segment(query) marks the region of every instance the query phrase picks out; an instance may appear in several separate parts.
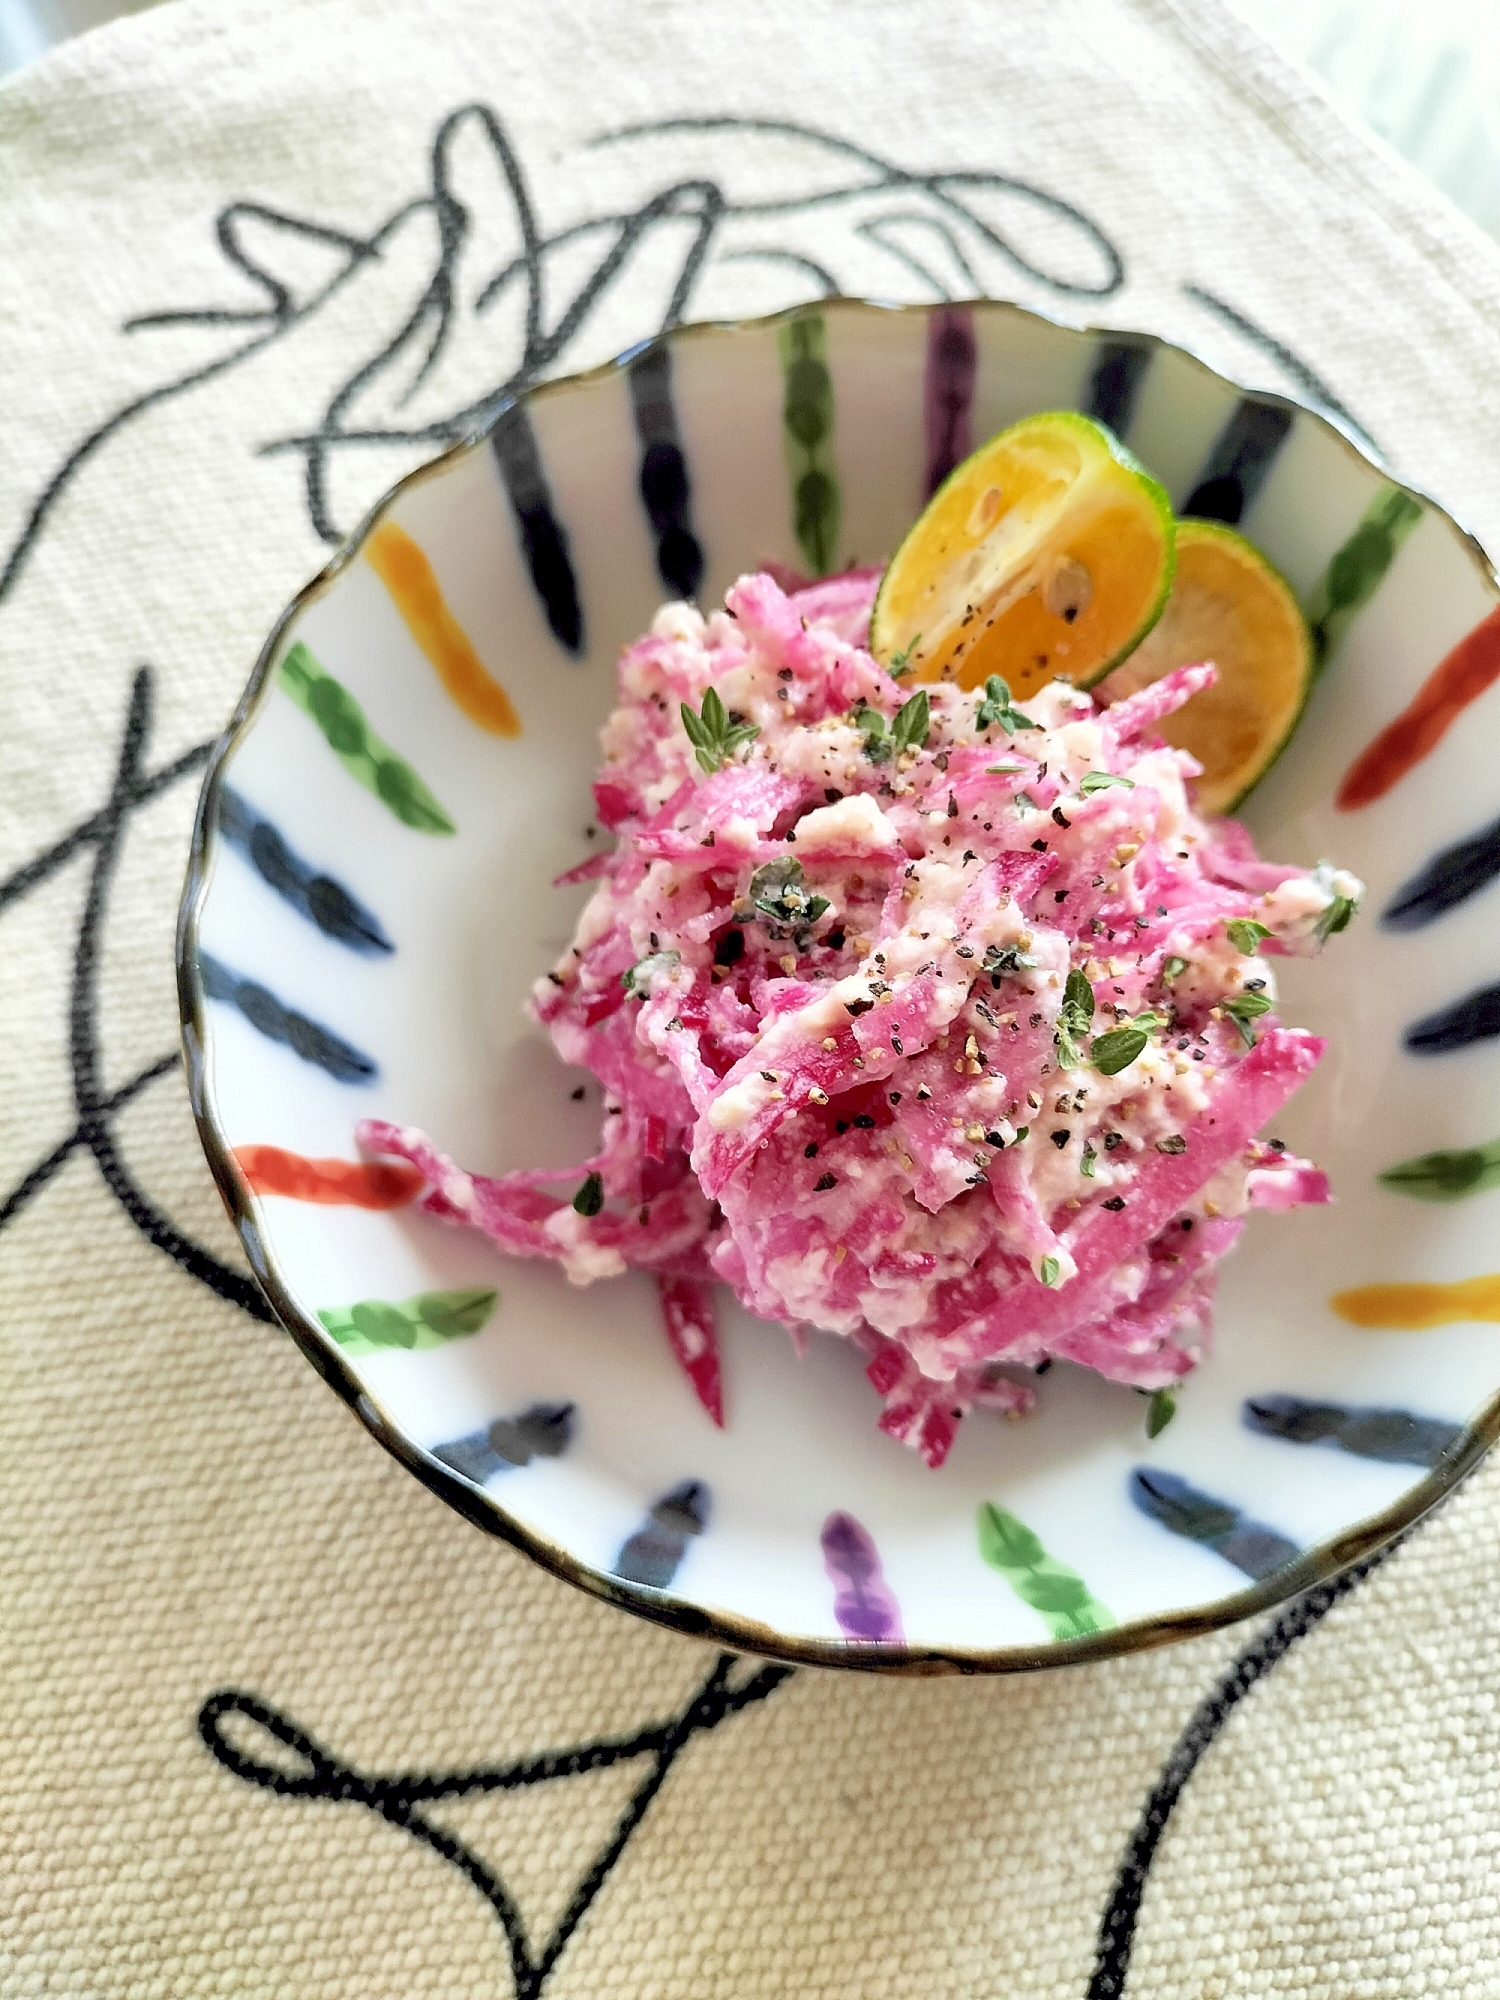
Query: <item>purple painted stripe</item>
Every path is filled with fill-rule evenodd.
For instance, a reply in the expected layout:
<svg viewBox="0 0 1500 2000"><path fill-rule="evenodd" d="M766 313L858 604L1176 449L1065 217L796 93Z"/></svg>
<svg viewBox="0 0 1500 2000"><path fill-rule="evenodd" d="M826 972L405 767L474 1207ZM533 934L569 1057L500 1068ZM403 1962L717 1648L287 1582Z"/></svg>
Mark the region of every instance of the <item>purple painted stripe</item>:
<svg viewBox="0 0 1500 2000"><path fill-rule="evenodd" d="M971 416L977 373L977 349L972 314L967 308L946 306L932 310L928 319L924 406L926 453L926 495L930 496L972 449Z"/></svg>
<svg viewBox="0 0 1500 2000"><path fill-rule="evenodd" d="M899 1603L884 1577L879 1553L868 1531L847 1512L834 1512L826 1519L820 1535L825 1569L835 1587L834 1612L844 1637L860 1642L902 1644L904 1640Z"/></svg>

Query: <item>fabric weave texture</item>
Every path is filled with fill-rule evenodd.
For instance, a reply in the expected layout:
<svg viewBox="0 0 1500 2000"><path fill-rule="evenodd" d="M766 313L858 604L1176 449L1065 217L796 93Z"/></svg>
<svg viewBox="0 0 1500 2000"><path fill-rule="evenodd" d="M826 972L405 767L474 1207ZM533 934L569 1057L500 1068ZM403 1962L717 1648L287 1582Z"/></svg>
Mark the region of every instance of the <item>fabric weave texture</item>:
<svg viewBox="0 0 1500 2000"><path fill-rule="evenodd" d="M380 1451L260 1309L197 1145L178 1063L172 939L198 773L278 610L380 494L519 380L593 364L681 316L765 311L835 286L907 299L990 291L1071 319L1162 331L1254 385L1333 396L1407 476L1500 546L1500 250L1390 158L1371 150L1231 13L1208 0L768 0L752 12L710 0L517 0L186 0L70 45L0 89L0 1735L0 1990L21 2000L228 1995L669 2000L942 2000L1500 1995L1500 1829L1493 1670L1500 1653L1500 1472L1487 1467L1365 1579L1263 1624L1100 1666L1002 1681L899 1682L735 1663L589 1601L466 1526ZM991 174L987 262L960 269L910 187L937 170ZM521 187L543 243L536 318L478 305L486 278L521 248ZM633 236L620 223L675 185L680 214ZM705 185L724 198L689 273Z"/></svg>

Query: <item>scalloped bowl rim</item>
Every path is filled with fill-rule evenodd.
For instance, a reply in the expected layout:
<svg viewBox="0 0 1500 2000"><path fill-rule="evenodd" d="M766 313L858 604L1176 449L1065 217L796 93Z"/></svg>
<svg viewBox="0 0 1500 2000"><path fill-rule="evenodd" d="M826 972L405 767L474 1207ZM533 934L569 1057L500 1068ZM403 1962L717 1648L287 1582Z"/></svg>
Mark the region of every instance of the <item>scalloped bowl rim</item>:
<svg viewBox="0 0 1500 2000"><path fill-rule="evenodd" d="M1199 1636L1257 1615L1330 1581L1404 1534L1464 1480L1500 1436L1500 1388L1465 1425L1459 1443L1392 1505L1311 1548L1261 1582L1197 1608L1139 1618L1097 1634L1034 1645L975 1650L785 1635L753 1619L697 1605L595 1568L517 1519L491 1493L478 1490L410 1438L362 1382L329 1331L302 1310L251 1210L204 1082L205 996L197 962L199 918L211 875L214 812L225 764L262 707L283 635L307 607L328 593L399 499L482 448L509 409L572 393L610 379L656 344L773 329L811 309L832 313L929 314L940 307L1016 318L1061 331L1175 353L1250 404L1312 418L1361 464L1447 523L1500 601L1500 575L1477 536L1426 491L1396 477L1333 411L1280 392L1247 387L1182 343L1149 331L1074 320L993 297L911 303L835 295L755 317L683 322L585 370L547 379L499 399L487 420L386 489L325 565L288 601L265 640L243 693L210 755L198 801L176 935L176 964L181 1031L191 1106L204 1153L257 1281L304 1356L386 1450L465 1520L512 1545L555 1576L599 1598L678 1632L765 1658L865 1672L916 1675L1013 1673L1099 1661Z"/></svg>

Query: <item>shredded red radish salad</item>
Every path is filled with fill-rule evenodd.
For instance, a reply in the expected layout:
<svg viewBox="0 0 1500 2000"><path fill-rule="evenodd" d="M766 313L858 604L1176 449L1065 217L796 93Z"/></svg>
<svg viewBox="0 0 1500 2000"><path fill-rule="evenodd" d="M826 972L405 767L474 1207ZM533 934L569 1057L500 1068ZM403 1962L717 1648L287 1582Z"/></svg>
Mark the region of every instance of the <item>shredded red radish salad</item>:
<svg viewBox="0 0 1500 2000"><path fill-rule="evenodd" d="M1145 1391L1167 1389L1208 1351L1216 1270L1252 1207L1279 1209L1330 1199L1322 1172L1256 1137L1319 1060L1322 1042L1276 1019L1273 956L1310 954L1348 918L1361 886L1347 874L1261 863L1241 825L1199 818L1189 795L1196 764L1155 735L1157 723L1214 678L1212 665L1186 667L1107 708L1061 681L1016 704L998 679L973 692L895 678L862 649L878 573L864 571L788 594L766 573L741 578L712 616L670 603L623 657L595 800L617 846L573 873L599 879L569 948L531 1002L564 1059L592 1071L605 1093L600 1149L576 1170L469 1176L417 1132L373 1120L360 1129L367 1150L408 1160L427 1176L426 1210L480 1228L511 1254L552 1258L580 1285L638 1268L657 1276L668 1338L707 1408L723 1422L711 1287L722 1281L759 1317L855 1339L866 1354L884 1429L939 1465L971 1405L1020 1415L1035 1401L1030 1374L1055 1356Z"/></svg>

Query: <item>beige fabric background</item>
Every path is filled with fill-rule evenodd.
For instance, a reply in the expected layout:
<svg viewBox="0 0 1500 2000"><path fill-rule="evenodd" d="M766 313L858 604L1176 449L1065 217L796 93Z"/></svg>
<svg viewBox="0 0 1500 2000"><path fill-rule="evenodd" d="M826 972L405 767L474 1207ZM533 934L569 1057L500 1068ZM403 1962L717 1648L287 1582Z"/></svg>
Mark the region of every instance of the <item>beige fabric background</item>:
<svg viewBox="0 0 1500 2000"><path fill-rule="evenodd" d="M1089 211L1121 248L1127 277L1100 317L1177 334L1246 378L1285 387L1281 369L1182 288L1203 287L1290 345L1360 417L1398 465L1500 544L1500 252L1360 140L1217 5L1167 0L765 0L753 10L722 0L187 1L71 46L0 91L0 558L73 447L130 399L207 363L246 337L236 324L121 331L132 314L265 302L216 250L213 219L229 200L255 201L364 236L425 189L432 132L450 109L480 99L505 119L547 234L707 165L742 198L828 174L786 141L733 129L636 153L586 143L631 119L713 113L802 118L916 168L982 168L1025 177ZM513 1991L500 1926L470 1882L373 1812L251 1787L208 1756L194 1720L215 1689L246 1688L365 1773L498 1763L677 1714L712 1656L586 1600L465 1526L382 1454L277 1332L211 1295L133 1229L82 1149L0 1235L0 1994L116 1996L484 1997ZM806 1671L687 1747L549 1981L549 1998L1081 1996L1128 1834L1183 1724L1253 1634L1242 1631L1101 1667L1004 1682L887 1683ZM1500 1653L1500 1470L1489 1469L1323 1621L1236 1710L1184 1793L1147 1884L1127 1991L1157 2000L1500 1993L1495 1667ZM0 610L0 880L106 799L134 668L157 670L153 770L219 727L280 604L321 560L296 459L258 447L316 425L336 386L391 336L434 267L430 217L414 215L335 299L253 360L122 425L68 481ZM0 1200L75 1124L68 1058L69 971L91 863L86 849L0 914ZM175 1045L171 939L194 781L132 816L104 936L98 1013L109 1088ZM506 1878L534 1941L546 1937L646 1766L640 1764L431 1810ZM117 1121L123 1153L155 1204L221 1257L236 1261L174 1072L144 1091ZM463 314L453 351L400 420L450 408L506 378L517 330ZM558 365L594 361L659 324L666 280L643 259L602 302ZM471 150L458 163L478 237L464 295L505 249L493 165ZM331 494L342 527L415 455L412 449L337 456ZM848 290L872 279L869 247L832 211L811 237ZM1084 268L1077 239L1014 204L1003 212L1043 268ZM767 308L807 292L788 269L737 264L733 282ZM330 273L328 251L259 239L303 294ZM996 258L981 281L1043 307L1057 295ZM886 295L929 296L914 272L886 261ZM546 323L582 272L557 270ZM378 383L365 414L398 408Z"/></svg>

